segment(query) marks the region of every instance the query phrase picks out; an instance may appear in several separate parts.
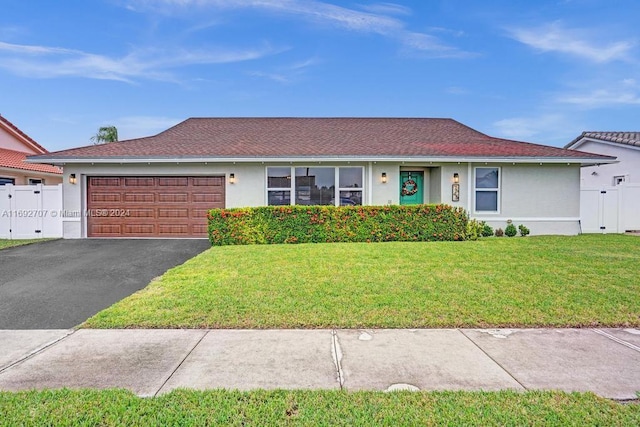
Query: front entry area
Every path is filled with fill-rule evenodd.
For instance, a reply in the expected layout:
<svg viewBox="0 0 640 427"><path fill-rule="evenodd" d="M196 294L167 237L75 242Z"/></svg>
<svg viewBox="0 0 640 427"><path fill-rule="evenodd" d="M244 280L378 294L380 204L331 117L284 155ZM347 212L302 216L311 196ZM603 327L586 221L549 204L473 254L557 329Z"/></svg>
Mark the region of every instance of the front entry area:
<svg viewBox="0 0 640 427"><path fill-rule="evenodd" d="M87 178L87 237L158 237L162 238L207 237L207 212L210 208L225 208L225 176L208 176L186 177L164 176L100 176Z"/></svg>
<svg viewBox="0 0 640 427"><path fill-rule="evenodd" d="M400 171L400 205L412 205L424 203L424 172L420 171Z"/></svg>

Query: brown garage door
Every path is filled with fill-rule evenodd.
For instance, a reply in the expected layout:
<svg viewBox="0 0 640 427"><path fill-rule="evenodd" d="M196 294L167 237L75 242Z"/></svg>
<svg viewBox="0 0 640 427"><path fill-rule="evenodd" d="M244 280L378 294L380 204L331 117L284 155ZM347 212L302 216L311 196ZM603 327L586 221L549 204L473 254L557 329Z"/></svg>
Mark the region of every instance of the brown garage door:
<svg viewBox="0 0 640 427"><path fill-rule="evenodd" d="M225 180L223 176L201 177L143 177L124 176L120 177L88 177L87 184L87 237L207 237L207 210L214 208L223 208L225 197Z"/></svg>

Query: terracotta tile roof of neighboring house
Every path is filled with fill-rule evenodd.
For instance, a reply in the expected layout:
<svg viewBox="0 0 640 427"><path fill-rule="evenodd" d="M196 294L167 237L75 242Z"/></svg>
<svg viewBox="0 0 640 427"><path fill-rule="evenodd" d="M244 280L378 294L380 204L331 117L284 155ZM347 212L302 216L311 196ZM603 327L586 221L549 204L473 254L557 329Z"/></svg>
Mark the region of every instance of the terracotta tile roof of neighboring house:
<svg viewBox="0 0 640 427"><path fill-rule="evenodd" d="M568 148L584 138L596 139L598 140L640 147L640 132L608 132L586 131L579 136L564 147Z"/></svg>
<svg viewBox="0 0 640 427"><path fill-rule="evenodd" d="M0 126L3 126L15 134L21 139L29 145L31 145L34 150L39 152L43 154L48 152L48 151L16 126L0 114Z"/></svg>
<svg viewBox="0 0 640 427"><path fill-rule="evenodd" d="M351 157L374 159L378 158L443 157L497 158L574 159L578 160L593 159L612 160L612 157L528 143L490 137L451 119L411 118L191 118L155 136L60 151L41 156L32 157L32 161L65 162L77 162L94 159L194 159L326 158Z"/></svg>
<svg viewBox="0 0 640 427"><path fill-rule="evenodd" d="M62 174L62 170L60 168L46 164L26 163L25 160L29 153L27 153L1 148L0 149L0 167L18 169L22 170L58 174Z"/></svg>

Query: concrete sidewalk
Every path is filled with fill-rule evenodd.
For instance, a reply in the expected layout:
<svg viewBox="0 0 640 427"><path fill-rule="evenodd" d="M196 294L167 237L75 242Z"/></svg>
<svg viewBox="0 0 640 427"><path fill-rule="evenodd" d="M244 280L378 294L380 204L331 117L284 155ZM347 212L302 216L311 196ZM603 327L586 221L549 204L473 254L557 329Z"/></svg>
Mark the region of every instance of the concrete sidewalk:
<svg viewBox="0 0 640 427"><path fill-rule="evenodd" d="M633 399L640 390L640 329L504 329L500 330L454 329L422 330L58 330L22 331L0 330L0 390L19 390L51 388L125 388L143 396L153 396L178 388L210 389L219 388L248 390L256 388L378 390L410 389L415 390L452 390L551 389L569 391L591 391L606 398Z"/></svg>

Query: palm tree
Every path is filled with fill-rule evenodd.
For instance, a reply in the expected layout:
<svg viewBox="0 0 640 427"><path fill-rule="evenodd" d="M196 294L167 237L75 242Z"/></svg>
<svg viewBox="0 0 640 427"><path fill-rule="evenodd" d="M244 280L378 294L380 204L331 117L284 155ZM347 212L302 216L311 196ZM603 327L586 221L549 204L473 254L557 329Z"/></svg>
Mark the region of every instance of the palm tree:
<svg viewBox="0 0 640 427"><path fill-rule="evenodd" d="M104 126L99 128L98 133L89 139L96 145L104 143L113 142L118 142L118 132L116 126Z"/></svg>

